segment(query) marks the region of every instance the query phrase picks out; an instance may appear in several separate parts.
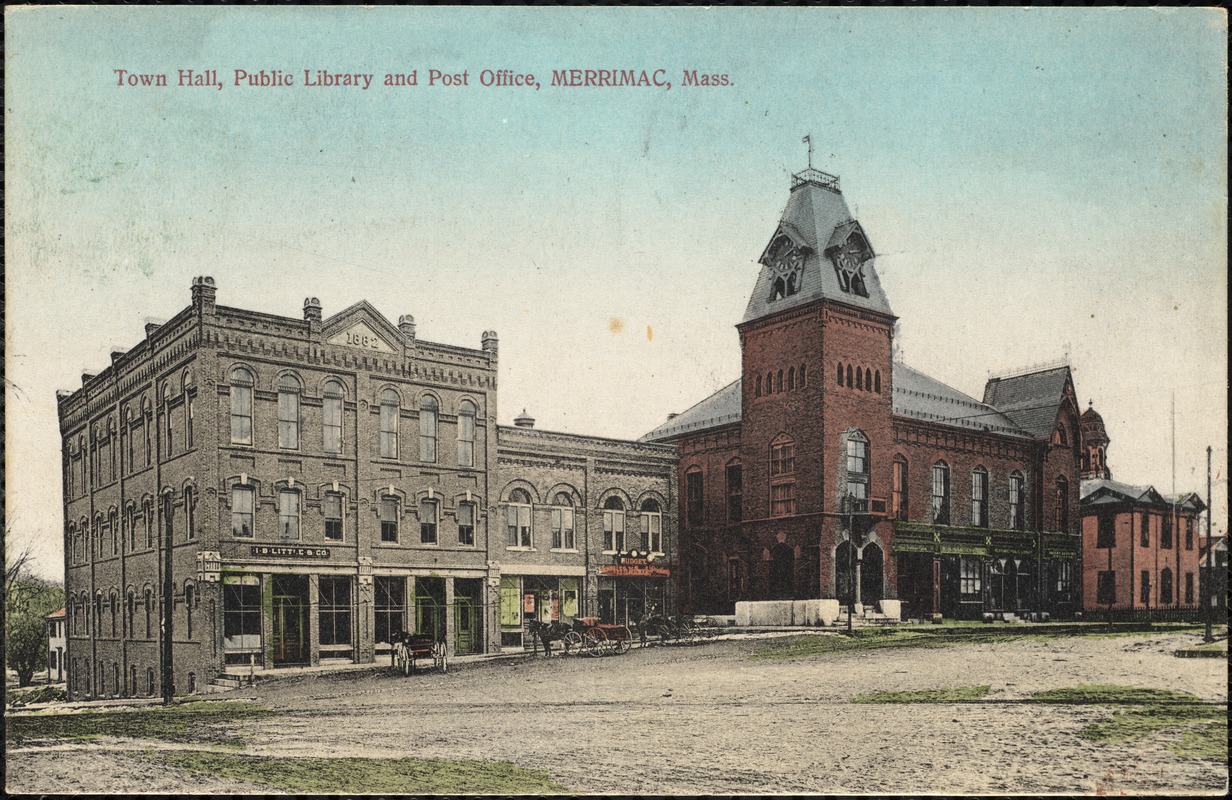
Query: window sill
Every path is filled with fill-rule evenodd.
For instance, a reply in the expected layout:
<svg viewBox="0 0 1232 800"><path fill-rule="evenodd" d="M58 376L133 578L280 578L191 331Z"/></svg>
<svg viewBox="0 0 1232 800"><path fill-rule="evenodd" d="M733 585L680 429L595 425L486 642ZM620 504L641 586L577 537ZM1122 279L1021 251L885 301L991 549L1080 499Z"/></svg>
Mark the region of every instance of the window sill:
<svg viewBox="0 0 1232 800"><path fill-rule="evenodd" d="M577 548L550 548L549 552L558 553L581 553Z"/></svg>
<svg viewBox="0 0 1232 800"><path fill-rule="evenodd" d="M525 552L537 552L536 548L529 546L506 546L506 551Z"/></svg>

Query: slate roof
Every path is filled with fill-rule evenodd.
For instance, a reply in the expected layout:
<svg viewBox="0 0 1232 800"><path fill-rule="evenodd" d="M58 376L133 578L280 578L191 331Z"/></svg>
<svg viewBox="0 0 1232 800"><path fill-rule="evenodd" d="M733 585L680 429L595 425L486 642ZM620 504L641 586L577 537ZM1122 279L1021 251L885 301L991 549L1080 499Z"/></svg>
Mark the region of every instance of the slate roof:
<svg viewBox="0 0 1232 800"><path fill-rule="evenodd" d="M690 433L740 421L742 412L741 378L737 380L647 433L639 440L648 442L669 439L685 433Z"/></svg>
<svg viewBox="0 0 1232 800"><path fill-rule="evenodd" d="M796 294L774 301L769 300L776 275L770 267L763 265L754 288L743 319L747 322L784 309L796 307L825 298L888 314L892 312L874 267L875 257L865 262L863 271L868 297L842 291L832 261L824 254L827 247L841 244L858 225L852 218L841 192L807 180L793 188L777 229L785 233L799 246L807 249L799 290Z"/></svg>
<svg viewBox="0 0 1232 800"><path fill-rule="evenodd" d="M893 366L893 412L899 415L959 428L997 433L1020 437L1031 436L1002 412L908 366L895 362Z"/></svg>
<svg viewBox="0 0 1232 800"><path fill-rule="evenodd" d="M1019 427L1039 439L1050 439L1064 394L1064 388L1069 375L1069 367L1063 366L1055 368L1013 377L990 379L985 386L983 402L1001 411Z"/></svg>
<svg viewBox="0 0 1232 800"><path fill-rule="evenodd" d="M1205 503L1194 493L1185 493L1174 497L1162 494L1152 486L1140 487L1109 479L1083 479L1080 485L1080 503L1087 505L1127 501L1140 504L1162 507L1167 506L1175 506L1195 508L1199 511L1206 509Z"/></svg>

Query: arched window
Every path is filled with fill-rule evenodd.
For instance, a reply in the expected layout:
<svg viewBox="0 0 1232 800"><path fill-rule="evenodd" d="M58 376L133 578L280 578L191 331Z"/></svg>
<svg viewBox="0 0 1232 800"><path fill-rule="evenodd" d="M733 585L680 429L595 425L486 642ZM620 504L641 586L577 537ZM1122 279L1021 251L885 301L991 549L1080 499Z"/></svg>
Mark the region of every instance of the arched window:
<svg viewBox="0 0 1232 800"><path fill-rule="evenodd" d="M155 673L153 668L147 668L146 675L146 695L153 696L156 692L156 688Z"/></svg>
<svg viewBox="0 0 1232 800"><path fill-rule="evenodd" d="M1021 472L1015 471L1009 475L1009 525L1012 530L1025 530L1025 481Z"/></svg>
<svg viewBox="0 0 1232 800"><path fill-rule="evenodd" d="M908 520L908 463L905 457L898 454L893 460L892 469L891 507L894 519Z"/></svg>
<svg viewBox="0 0 1232 800"><path fill-rule="evenodd" d="M755 397L760 397L762 393L762 377L759 373L756 377L755 390Z"/></svg>
<svg viewBox="0 0 1232 800"><path fill-rule="evenodd" d="M120 546L120 542L122 537L119 528L118 512L114 507L109 511L108 518L108 533L110 540L111 552L113 556L119 554Z"/></svg>
<svg viewBox="0 0 1232 800"><path fill-rule="evenodd" d="M625 550L625 513L623 503L619 497L613 496L604 501L603 520L604 552L620 552Z"/></svg>
<svg viewBox="0 0 1232 800"><path fill-rule="evenodd" d="M125 614L126 626L126 634L128 638L134 638L134 632L135 596L131 589L127 591L126 600Z"/></svg>
<svg viewBox="0 0 1232 800"><path fill-rule="evenodd" d="M119 608L118 596L113 589L109 596L110 626L110 636L114 638L117 634L117 620Z"/></svg>
<svg viewBox="0 0 1232 800"><path fill-rule="evenodd" d="M1064 424L1065 423L1059 423L1054 432L1052 444L1057 445L1067 446L1069 442L1068 433Z"/></svg>
<svg viewBox="0 0 1232 800"><path fill-rule="evenodd" d="M775 387L776 392L783 392L783 370L779 369L776 376Z"/></svg>
<svg viewBox="0 0 1232 800"><path fill-rule="evenodd" d="M507 546L511 547L530 548L533 544L531 497L524 489L516 488L509 493L506 512L507 524Z"/></svg>
<svg viewBox="0 0 1232 800"><path fill-rule="evenodd" d="M641 506L641 518L645 549L655 553L663 552L662 516L660 504L655 499L646 499Z"/></svg>
<svg viewBox="0 0 1232 800"><path fill-rule="evenodd" d="M879 370L874 372L874 391L879 394L881 393L881 379Z"/></svg>
<svg viewBox="0 0 1232 800"><path fill-rule="evenodd" d="M725 466L728 520L734 522L742 521L743 511L743 486L742 463L739 459L734 459Z"/></svg>
<svg viewBox="0 0 1232 800"><path fill-rule="evenodd" d="M789 367L787 377L787 387L788 391L793 391L795 388L795 367Z"/></svg>
<svg viewBox="0 0 1232 800"><path fill-rule="evenodd" d="M798 388L804 388L806 384L806 368L804 364L799 365L797 382Z"/></svg>
<svg viewBox="0 0 1232 800"><path fill-rule="evenodd" d="M768 395L774 392L773 384L773 373L769 371L766 375L765 392Z"/></svg>
<svg viewBox="0 0 1232 800"><path fill-rule="evenodd" d="M848 432L846 444L845 469L847 478L847 494L851 499L853 512L867 512L868 504L870 470L869 459L869 444L866 436L858 430Z"/></svg>
<svg viewBox="0 0 1232 800"><path fill-rule="evenodd" d="M154 517L152 499L146 498L143 502L143 517L145 533L145 548L151 548L154 546Z"/></svg>
<svg viewBox="0 0 1232 800"><path fill-rule="evenodd" d="M841 387L844 386L844 366L841 362L837 364L837 385Z"/></svg>
<svg viewBox="0 0 1232 800"><path fill-rule="evenodd" d="M871 369L865 367L864 374L864 386L865 390L872 391L873 387L872 374Z"/></svg>
<svg viewBox="0 0 1232 800"><path fill-rule="evenodd" d="M230 408L231 442L237 444L252 444L253 389L254 379L250 371L242 367L236 367L230 373Z"/></svg>
<svg viewBox="0 0 1232 800"><path fill-rule="evenodd" d="M468 399L464 399L459 406L458 416L457 445L458 467L473 467L475 462L474 453L477 407L475 403Z"/></svg>
<svg viewBox="0 0 1232 800"><path fill-rule="evenodd" d="M944 461L935 463L932 469L931 506L931 519L936 524L949 524L950 486L950 480L949 467Z"/></svg>
<svg viewBox="0 0 1232 800"><path fill-rule="evenodd" d="M419 414L419 461L424 462L435 462L437 458L436 454L437 432L437 421L439 405L435 397L427 395L421 399Z"/></svg>
<svg viewBox="0 0 1232 800"><path fill-rule="evenodd" d="M186 638L193 639L193 611L195 603L195 592L192 584L186 584L183 591L187 627L186 632Z"/></svg>
<svg viewBox="0 0 1232 800"><path fill-rule="evenodd" d="M151 636L151 619L153 607L153 598L152 591L148 586L144 590L144 609L145 623L144 628L145 638L149 639Z"/></svg>
<svg viewBox="0 0 1232 800"><path fill-rule="evenodd" d="M299 380L294 375L284 374L278 381L278 439L279 447L285 449L298 449L300 434L300 405L301 385Z"/></svg>
<svg viewBox="0 0 1232 800"><path fill-rule="evenodd" d="M128 551L132 552L139 549L139 540L137 528L135 520L136 509L134 504L129 503L125 511L124 519L126 528L128 535Z"/></svg>
<svg viewBox="0 0 1232 800"><path fill-rule="evenodd" d="M1063 476L1058 476L1055 485L1055 494L1057 531L1069 531L1069 485L1067 479Z"/></svg>
<svg viewBox="0 0 1232 800"><path fill-rule="evenodd" d="M704 505L704 493L703 472L698 466L692 466L685 471L686 519L688 524L692 527L703 525Z"/></svg>
<svg viewBox="0 0 1232 800"><path fill-rule="evenodd" d="M105 542L106 527L103 514L100 512L95 515L93 557L95 561L103 558L105 554L104 546Z"/></svg>
<svg viewBox="0 0 1232 800"><path fill-rule="evenodd" d="M846 382L845 384L848 389L854 386L852 372L852 367L849 363L846 367Z"/></svg>
<svg viewBox="0 0 1232 800"><path fill-rule="evenodd" d="M770 516L786 516L796 513L794 440L782 434L770 443Z"/></svg>
<svg viewBox="0 0 1232 800"><path fill-rule="evenodd" d="M131 409L126 407L123 412L121 424L121 458L122 472L127 475L133 471L133 442Z"/></svg>
<svg viewBox="0 0 1232 800"><path fill-rule="evenodd" d="M153 451L151 435L152 436L153 418L152 409L149 399L145 398L142 402L142 413L141 426L143 431L145 464L147 467L151 465ZM249 405L251 406L251 394Z"/></svg>
<svg viewBox="0 0 1232 800"><path fill-rule="evenodd" d="M186 450L194 447L194 404L195 390L193 386L193 379L191 371L185 370L181 380L181 388L184 405L185 444Z"/></svg>
<svg viewBox="0 0 1232 800"><path fill-rule="evenodd" d="M168 382L163 384L162 401L162 409L164 420L165 433L164 452L167 457L175 453L175 416L172 412L171 404L173 395L171 384Z"/></svg>
<svg viewBox="0 0 1232 800"><path fill-rule="evenodd" d="M391 388L386 388L379 394L380 414L380 453L383 458L398 458L398 444L400 409L400 396Z"/></svg>
<svg viewBox="0 0 1232 800"><path fill-rule="evenodd" d="M971 521L972 525L978 527L988 527L988 471L982 467L977 467L971 473L971 510L972 514Z"/></svg>
<svg viewBox="0 0 1232 800"><path fill-rule="evenodd" d="M1160 581L1159 596L1161 604L1171 604L1173 601L1173 575L1170 568L1166 567L1160 571Z"/></svg>
<svg viewBox="0 0 1232 800"><path fill-rule="evenodd" d="M323 387L322 413L323 435L322 447L324 452L332 454L338 454L342 453L343 403L344 393L342 384L336 380L328 380Z"/></svg>
<svg viewBox="0 0 1232 800"><path fill-rule="evenodd" d="M552 541L552 548L571 550L576 548L576 543L574 527L574 509L572 497L567 492L558 492L553 500L553 507L551 513Z"/></svg>
<svg viewBox="0 0 1232 800"><path fill-rule="evenodd" d="M192 540L196 538L195 517L195 492L192 486L188 486L184 488L185 527L186 540Z"/></svg>

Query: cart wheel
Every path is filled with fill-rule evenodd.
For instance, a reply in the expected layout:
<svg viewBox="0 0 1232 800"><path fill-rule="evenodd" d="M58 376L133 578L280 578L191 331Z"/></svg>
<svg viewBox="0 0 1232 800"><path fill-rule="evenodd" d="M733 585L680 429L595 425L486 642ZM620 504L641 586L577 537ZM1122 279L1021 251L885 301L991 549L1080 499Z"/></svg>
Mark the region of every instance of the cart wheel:
<svg viewBox="0 0 1232 800"><path fill-rule="evenodd" d="M603 647L605 638L600 630L592 629L586 632L584 639L585 647L587 655L597 657L603 654Z"/></svg>
<svg viewBox="0 0 1232 800"><path fill-rule="evenodd" d="M617 638L614 641L616 654L624 654L631 648L632 640L632 633L628 627L624 627L618 634Z"/></svg>
<svg viewBox="0 0 1232 800"><path fill-rule="evenodd" d="M563 638L564 651L566 655L581 655L585 648L585 643L582 634L576 631L569 631Z"/></svg>
<svg viewBox="0 0 1232 800"><path fill-rule="evenodd" d="M433 662L436 669L442 673L446 673L448 665L447 658L447 650L444 642L437 642L433 644L432 651Z"/></svg>

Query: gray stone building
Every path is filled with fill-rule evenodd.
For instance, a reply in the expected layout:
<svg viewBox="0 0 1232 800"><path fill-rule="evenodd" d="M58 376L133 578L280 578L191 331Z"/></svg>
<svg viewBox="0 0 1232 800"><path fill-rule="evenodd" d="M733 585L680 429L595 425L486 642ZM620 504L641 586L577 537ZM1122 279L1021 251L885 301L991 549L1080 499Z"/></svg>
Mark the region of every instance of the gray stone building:
<svg viewBox="0 0 1232 800"><path fill-rule="evenodd" d="M82 388L58 395L63 448L68 687L74 697L193 693L228 666L278 667L335 661L369 663L388 653L392 634L404 630L432 634L457 655L530 644L520 633L528 619L581 616L624 618L635 609L624 574L644 575L637 591L666 603L675 550L674 447L496 426L498 337L485 331L478 349L421 341L409 315L394 325L364 301L323 320L320 302L306 299L302 320L219 306L212 278L194 279L191 304L165 324L148 324L144 339L130 350L113 352L109 368L82 376ZM656 535L654 553L631 552L634 530L639 544Z"/></svg>

